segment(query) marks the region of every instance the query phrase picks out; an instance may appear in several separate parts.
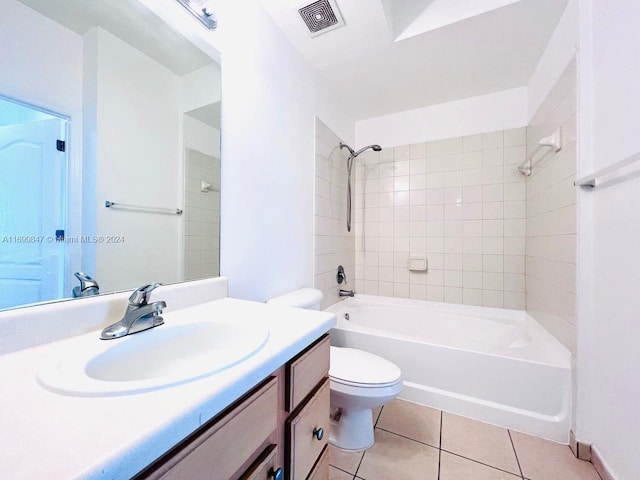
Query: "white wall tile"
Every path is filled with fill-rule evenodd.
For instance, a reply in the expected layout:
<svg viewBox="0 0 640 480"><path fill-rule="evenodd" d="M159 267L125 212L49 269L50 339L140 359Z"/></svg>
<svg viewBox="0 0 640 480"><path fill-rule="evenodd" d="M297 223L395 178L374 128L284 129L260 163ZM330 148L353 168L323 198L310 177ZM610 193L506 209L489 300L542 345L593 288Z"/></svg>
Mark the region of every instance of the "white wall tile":
<svg viewBox="0 0 640 480"><path fill-rule="evenodd" d="M426 158L427 152L427 146L425 142L421 143L415 144L410 145L410 158L413 159L419 159Z"/></svg>
<svg viewBox="0 0 640 480"><path fill-rule="evenodd" d="M514 292L505 292L505 303L517 305L525 303L528 312L559 340L575 353L576 333L575 327L576 241L576 188L572 185L577 163L577 148L575 140L576 94L576 69L574 61L567 69L557 84L549 95L534 117L534 121L527 130L527 148L531 151L541 137L562 126L571 134L564 136L565 144L560 152L549 154L535 165L531 176L527 178L526 195L526 206L521 191L512 191L513 200L521 203L509 210L509 215L523 215L526 220L526 263L520 253L504 262L509 264L509 278L505 267L505 286ZM522 251L524 245L514 242L513 246L505 244L505 249ZM523 274L525 278L526 302L522 282Z"/></svg>
<svg viewBox="0 0 640 480"><path fill-rule="evenodd" d="M496 132L492 132L483 134L483 150L488 149L503 148L503 131L498 131Z"/></svg>
<svg viewBox="0 0 640 480"><path fill-rule="evenodd" d="M522 208L526 198L526 187L521 175L509 175L505 165L524 156L526 133L524 129L515 129L507 132L497 132L397 147L388 153L366 157L375 168L359 166L356 170L356 220L355 271L363 289L384 295L479 305L522 305L522 281L526 264L524 254L526 225ZM329 214L329 207L338 209L331 223L317 220L317 235L320 231L339 232L344 222L337 214L344 216L346 187L343 181L344 174L336 171L340 178L329 191L330 198L317 202L317 214ZM428 256L428 273L407 271L408 253ZM324 252L334 240L317 241L317 252ZM548 251L540 240L531 247L541 251ZM540 220L533 231L544 232L544 223ZM334 268L334 259L328 259L322 266ZM318 176L327 180L326 168ZM559 214L553 220L557 222L566 217ZM567 200L559 196L556 204ZM364 252L361 235L365 233ZM361 193L363 178L366 185Z"/></svg>
<svg viewBox="0 0 640 480"><path fill-rule="evenodd" d="M463 137L463 152L474 152L482 150L482 134L467 136Z"/></svg>
<svg viewBox="0 0 640 480"><path fill-rule="evenodd" d="M483 302L483 297L481 289L474 289L465 287L463 290L463 303L466 305L471 305L482 306Z"/></svg>
<svg viewBox="0 0 640 480"><path fill-rule="evenodd" d="M500 184L484 185L482 188L482 202L502 202L504 199L504 186L501 182Z"/></svg>
<svg viewBox="0 0 640 480"><path fill-rule="evenodd" d="M483 277L483 273L479 271L478 272L472 271L463 271L463 285L465 289L467 288L478 289L482 289L483 285L482 284Z"/></svg>
<svg viewBox="0 0 640 480"><path fill-rule="evenodd" d="M482 271L487 272L498 273L502 273L504 270L504 255L482 255Z"/></svg>
<svg viewBox="0 0 640 480"><path fill-rule="evenodd" d="M463 288L444 287L444 302L448 303L461 304L463 303Z"/></svg>
<svg viewBox="0 0 640 480"><path fill-rule="evenodd" d="M489 290L483 289L483 301L482 305L487 307L502 308L504 304L503 301L503 290Z"/></svg>
<svg viewBox="0 0 640 480"><path fill-rule="evenodd" d="M443 155L444 153L444 142L440 140L439 141L435 141L427 142L427 156L430 157L436 155Z"/></svg>
<svg viewBox="0 0 640 480"><path fill-rule="evenodd" d="M483 272L483 255L479 254L469 254L465 253L463 256L463 271Z"/></svg>
<svg viewBox="0 0 640 480"><path fill-rule="evenodd" d="M482 155L482 167L501 166L504 164L504 150L501 148L491 149L483 150Z"/></svg>
<svg viewBox="0 0 640 480"><path fill-rule="evenodd" d="M444 288L440 286L428 286L427 289L427 301L443 302L444 300Z"/></svg>
<svg viewBox="0 0 640 480"><path fill-rule="evenodd" d="M463 169L466 170L477 169L482 168L483 164L483 158L482 151L472 151L463 153Z"/></svg>

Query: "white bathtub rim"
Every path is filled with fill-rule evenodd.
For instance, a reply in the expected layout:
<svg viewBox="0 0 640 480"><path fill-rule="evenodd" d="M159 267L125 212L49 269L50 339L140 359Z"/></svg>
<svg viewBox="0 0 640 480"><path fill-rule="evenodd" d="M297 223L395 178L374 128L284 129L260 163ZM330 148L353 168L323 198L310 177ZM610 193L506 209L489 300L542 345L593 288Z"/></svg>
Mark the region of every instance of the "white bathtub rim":
<svg viewBox="0 0 640 480"><path fill-rule="evenodd" d="M397 306L403 308L411 308L458 314L473 317L477 317L493 321L502 320L506 323L514 324L524 329L531 337L531 343L544 349L545 358L528 358L516 349L500 349L504 351L489 351L478 348L473 348L445 345L421 339L414 339L408 336L371 328L356 326L346 323L345 319L337 315L337 324L334 329L357 332L382 337L387 337L391 336L405 341L430 345L458 351L473 351L500 358L514 358L535 364L571 369L571 352L525 311L444 303L400 298L357 294L356 297L351 297L336 303L324 310L336 313L345 308L352 307L356 308L362 305Z"/></svg>
<svg viewBox="0 0 640 480"><path fill-rule="evenodd" d="M513 322L524 321L526 312L519 310L449 303L410 299L363 294L357 294L353 297L348 297L324 309L334 313L348 305L356 306L361 303L367 305L398 306L439 311L483 318L494 321L507 320Z"/></svg>

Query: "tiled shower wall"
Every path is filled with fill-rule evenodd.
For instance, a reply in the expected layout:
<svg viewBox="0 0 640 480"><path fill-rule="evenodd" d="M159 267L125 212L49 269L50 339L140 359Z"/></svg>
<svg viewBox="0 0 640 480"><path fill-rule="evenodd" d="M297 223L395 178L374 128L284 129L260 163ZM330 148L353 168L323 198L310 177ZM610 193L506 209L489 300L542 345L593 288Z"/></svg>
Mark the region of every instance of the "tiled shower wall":
<svg viewBox="0 0 640 480"><path fill-rule="evenodd" d="M191 149L186 149L185 162L185 228L184 280L190 280L218 276L220 268L219 264L220 252L219 230L220 216L220 159ZM201 192L201 181L211 184L211 190L207 192Z"/></svg>
<svg viewBox="0 0 640 480"><path fill-rule="evenodd" d="M526 259L527 311L570 350L575 353L576 322L576 187L572 184L575 178L577 161L576 130L576 65L574 61L566 70L534 117L528 130L528 141L527 150L531 152L541 137L547 136L561 126L563 135L563 149L556 154L551 152L539 159L534 165L531 176L527 179L527 224Z"/></svg>
<svg viewBox="0 0 640 480"><path fill-rule="evenodd" d="M339 148L340 140L325 124L316 119L316 149L315 200L315 287L323 291L322 309L339 301L338 292L340 288L355 289L354 269L355 271L354 231L347 232L346 222L347 196L347 150ZM339 264L345 268L348 284L339 286L336 281L336 274Z"/></svg>
<svg viewBox="0 0 640 480"><path fill-rule="evenodd" d="M525 308L525 179L514 167L525 158L526 130L522 128L383 149L380 153L368 151L356 160L355 210L356 228L356 290L363 293L443 302L521 309ZM427 256L428 270L424 272L409 271L406 264L410 256Z"/></svg>

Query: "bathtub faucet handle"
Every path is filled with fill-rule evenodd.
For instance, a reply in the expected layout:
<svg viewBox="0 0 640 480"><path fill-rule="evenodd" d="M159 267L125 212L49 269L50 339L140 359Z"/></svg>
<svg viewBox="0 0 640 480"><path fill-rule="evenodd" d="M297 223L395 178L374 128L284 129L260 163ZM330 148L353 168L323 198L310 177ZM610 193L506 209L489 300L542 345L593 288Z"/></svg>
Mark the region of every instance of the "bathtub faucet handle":
<svg viewBox="0 0 640 480"><path fill-rule="evenodd" d="M347 279L345 271L342 265L339 265L337 270L336 279L338 284L342 284L343 282L347 285Z"/></svg>

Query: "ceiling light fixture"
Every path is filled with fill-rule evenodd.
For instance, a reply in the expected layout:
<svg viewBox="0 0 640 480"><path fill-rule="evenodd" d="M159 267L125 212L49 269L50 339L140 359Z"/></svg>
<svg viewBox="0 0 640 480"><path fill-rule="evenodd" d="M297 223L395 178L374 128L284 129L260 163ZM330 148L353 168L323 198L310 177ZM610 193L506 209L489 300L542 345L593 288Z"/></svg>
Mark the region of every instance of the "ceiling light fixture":
<svg viewBox="0 0 640 480"><path fill-rule="evenodd" d="M217 26L217 21L210 6L211 0L176 0L181 5L208 30L215 30Z"/></svg>

